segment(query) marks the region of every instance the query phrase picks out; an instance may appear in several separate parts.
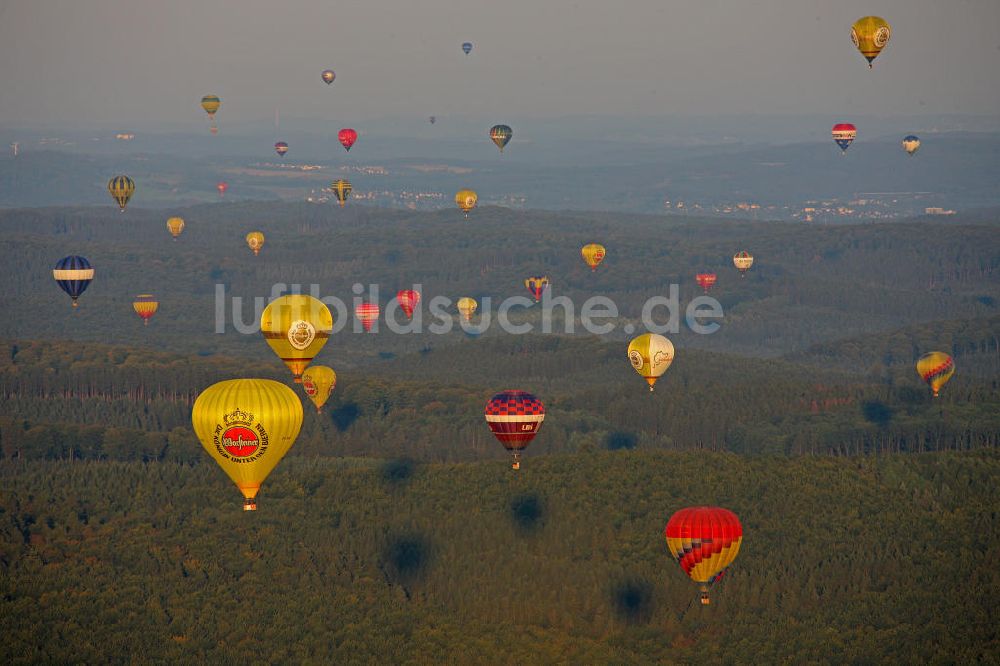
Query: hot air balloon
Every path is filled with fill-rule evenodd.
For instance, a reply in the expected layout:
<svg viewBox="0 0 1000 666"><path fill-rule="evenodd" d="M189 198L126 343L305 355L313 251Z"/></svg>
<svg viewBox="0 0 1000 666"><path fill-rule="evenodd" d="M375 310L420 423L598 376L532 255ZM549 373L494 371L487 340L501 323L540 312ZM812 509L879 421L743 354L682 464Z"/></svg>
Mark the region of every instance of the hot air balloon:
<svg viewBox="0 0 1000 666"><path fill-rule="evenodd" d="M338 133L338 140L348 152L356 142L358 135L354 129L349 128L343 128Z"/></svg>
<svg viewBox="0 0 1000 666"><path fill-rule="evenodd" d="M706 294L708 293L710 288L717 282L717 275L714 273L700 273L696 275L696 281L703 289Z"/></svg>
<svg viewBox="0 0 1000 666"><path fill-rule="evenodd" d="M352 185L347 179L339 179L331 182L331 188L341 207L343 207L352 190Z"/></svg>
<svg viewBox="0 0 1000 666"><path fill-rule="evenodd" d="M247 245L253 252L255 256L258 256L261 249L265 241L265 237L264 234L258 231L254 231L247 234L245 238Z"/></svg>
<svg viewBox="0 0 1000 666"><path fill-rule="evenodd" d="M833 139L842 150L844 154L856 137L857 131L855 125L848 123L838 123L833 126L831 132Z"/></svg>
<svg viewBox="0 0 1000 666"><path fill-rule="evenodd" d="M540 302L542 294L549 285L549 280L547 276L532 276L527 278L524 282L525 287L531 292L533 297L536 302Z"/></svg>
<svg viewBox="0 0 1000 666"><path fill-rule="evenodd" d="M201 105L207 114L211 122L210 127L210 131L213 135L217 133L218 129L215 123L215 114L221 106L221 102L220 98L214 95L205 95L201 101Z"/></svg>
<svg viewBox="0 0 1000 666"><path fill-rule="evenodd" d="M700 586L702 605L709 605L709 587L721 577L737 556L742 542L742 527L738 518L732 511L718 507L700 506L681 509L670 518L664 531L669 551L689 577Z"/></svg>
<svg viewBox="0 0 1000 666"><path fill-rule="evenodd" d="M532 394L518 390L507 390L494 395L485 407L485 418L493 434L507 450L511 451L513 458L512 469L519 470L521 453L535 437L545 417L544 404Z"/></svg>
<svg viewBox="0 0 1000 666"><path fill-rule="evenodd" d="M378 305L374 303L362 302L355 307L355 317L361 322L363 327L366 332L371 332L374 323L378 320L380 312Z"/></svg>
<svg viewBox="0 0 1000 666"><path fill-rule="evenodd" d="M166 224L169 232L175 241L183 231L185 227L185 223L183 219L177 216L168 218L168 219Z"/></svg>
<svg viewBox="0 0 1000 666"><path fill-rule="evenodd" d="M930 352L920 357L916 365L916 369L921 378L931 387L934 397L938 397L940 389L949 381L955 371L955 365L951 356L943 352Z"/></svg>
<svg viewBox="0 0 1000 666"><path fill-rule="evenodd" d="M113 177L109 181L107 187L110 194L120 207L121 212L124 212L127 204L135 191L135 185L131 178L125 175L121 175Z"/></svg>
<svg viewBox="0 0 1000 666"><path fill-rule="evenodd" d="M470 297L463 297L458 300L456 307L465 321L471 321L472 317L478 308L476 300Z"/></svg>
<svg viewBox="0 0 1000 666"><path fill-rule="evenodd" d="M584 246L581 250L581 254L584 260L594 273L597 268L604 259L606 255L606 250L604 246L596 243L591 243Z"/></svg>
<svg viewBox="0 0 1000 666"><path fill-rule="evenodd" d="M906 136L902 141L902 146L908 155L912 156L919 149L921 142L917 136L911 134Z"/></svg>
<svg viewBox="0 0 1000 666"><path fill-rule="evenodd" d="M496 125L491 128L489 133L490 138L502 153L504 148L512 137L512 129L506 125Z"/></svg>
<svg viewBox="0 0 1000 666"><path fill-rule="evenodd" d="M205 95L201 100L201 106L208 115L210 119L214 119L215 114L221 106L221 101L219 97L215 95Z"/></svg>
<svg viewBox="0 0 1000 666"><path fill-rule="evenodd" d="M751 267L754 260L752 255L748 252L744 250L736 253L733 258L734 265L739 271L742 277L744 277L746 273Z"/></svg>
<svg viewBox="0 0 1000 666"><path fill-rule="evenodd" d="M330 69L325 69L321 74L322 80L328 85L332 84L335 80L336 76L334 71Z"/></svg>
<svg viewBox="0 0 1000 666"><path fill-rule="evenodd" d="M397 299L401 308L408 319L412 317L414 309L420 303L420 293L414 290L402 290L397 293Z"/></svg>
<svg viewBox="0 0 1000 666"><path fill-rule="evenodd" d="M320 413L323 406L327 401L336 385L337 376L333 369L326 366L313 365L307 368L302 375L302 384L305 392L316 408L316 412Z"/></svg>
<svg viewBox="0 0 1000 666"><path fill-rule="evenodd" d="M654 386L659 377L663 375L673 362L675 354L674 347L670 340L661 335L647 333L637 337L629 343L627 354L630 362L634 369L647 381L650 391L654 391Z"/></svg>
<svg viewBox="0 0 1000 666"><path fill-rule="evenodd" d="M287 153L289 148L287 143L283 141L280 141L275 143L274 147L277 154L282 157Z"/></svg>
<svg viewBox="0 0 1000 666"><path fill-rule="evenodd" d="M77 300L87 288L94 277L94 269L86 258L79 256L67 256L57 262L53 270L53 276L60 288L72 298L72 307L76 308L78 304Z"/></svg>
<svg viewBox="0 0 1000 666"><path fill-rule="evenodd" d="M477 206L478 197L475 191L467 189L462 189L455 194L455 201L457 205L464 213L467 219L470 211Z"/></svg>
<svg viewBox="0 0 1000 666"><path fill-rule="evenodd" d="M216 187L219 193L220 197L225 195L228 188L228 184L224 181L221 181L217 183Z"/></svg>
<svg viewBox="0 0 1000 666"><path fill-rule="evenodd" d="M473 46L471 42L464 42L461 47L463 51L466 55L469 55L471 51Z"/></svg>
<svg viewBox="0 0 1000 666"><path fill-rule="evenodd" d="M331 313L327 306L314 297L298 294L279 297L266 306L261 317L261 332L274 353L282 360L291 371L295 383L301 383L302 374L305 369L326 343L332 332L333 320Z"/></svg>
<svg viewBox="0 0 1000 666"><path fill-rule="evenodd" d="M430 116L429 119L430 124L435 124L436 120L436 117L434 116Z"/></svg>
<svg viewBox="0 0 1000 666"><path fill-rule="evenodd" d="M244 495L244 512L257 510L256 498L262 483L291 447L299 433L303 417L302 403L294 391L279 382L267 379L234 379L217 383L202 391L193 405L192 422L193 428L206 451L222 468Z"/></svg>
<svg viewBox="0 0 1000 666"><path fill-rule="evenodd" d="M878 56L891 37L891 28L885 20L876 16L866 16L856 21L853 25L851 31L851 37L854 44L868 62L870 69L874 59Z"/></svg>
<svg viewBox="0 0 1000 666"><path fill-rule="evenodd" d="M136 296L132 304L136 313L143 321L144 325L148 325L148 321L156 312L158 308L158 302L153 295L147 294L144 294Z"/></svg>

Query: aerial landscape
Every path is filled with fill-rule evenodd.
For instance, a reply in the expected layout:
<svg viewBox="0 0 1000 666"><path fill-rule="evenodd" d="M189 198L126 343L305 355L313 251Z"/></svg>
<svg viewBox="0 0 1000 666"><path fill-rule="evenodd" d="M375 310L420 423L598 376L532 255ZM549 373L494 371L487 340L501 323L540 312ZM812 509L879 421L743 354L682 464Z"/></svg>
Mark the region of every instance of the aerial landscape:
<svg viewBox="0 0 1000 666"><path fill-rule="evenodd" d="M405 2L0 0L0 347L0 663L605 664L1000 663L1000 5L990 0L950 6L930 0L713 2Z"/></svg>

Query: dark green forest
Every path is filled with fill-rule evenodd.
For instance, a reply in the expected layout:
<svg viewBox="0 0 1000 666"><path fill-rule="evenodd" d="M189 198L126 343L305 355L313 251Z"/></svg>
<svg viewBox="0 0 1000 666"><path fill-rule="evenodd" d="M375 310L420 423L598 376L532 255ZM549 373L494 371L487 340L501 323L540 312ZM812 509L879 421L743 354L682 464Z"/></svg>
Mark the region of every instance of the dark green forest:
<svg viewBox="0 0 1000 666"><path fill-rule="evenodd" d="M425 465L368 459L292 458L283 462L268 481L256 515L241 512L238 494L221 472L208 464L68 461L3 461L0 545L3 662L398 663L963 663L995 661L999 646L996 566L999 457L993 450L855 458L747 456L706 452L623 451L533 457L518 476L500 462ZM662 528L673 509L710 501L738 512L746 534L737 562L714 588L712 606L697 604L695 587L667 555Z"/></svg>
<svg viewBox="0 0 1000 666"><path fill-rule="evenodd" d="M453 209L429 213L285 203L230 203L167 211L102 207L0 211L5 288L0 293L0 657L2 663L236 663L914 663L997 662L1000 582L994 562L1000 549L1000 226L994 211L889 223L833 225L479 208L467 221ZM350 300L352 284L378 284L383 308L397 291L420 283L423 296L503 298L526 294L521 281L532 273L549 275L553 293L580 305L591 295L607 296L619 307L610 334L540 332L540 306L514 310L511 320L535 324L532 334L482 333L413 334L336 332L316 360L337 370L338 386L320 415L302 395L306 416L297 443L264 485L257 514L243 514L239 492L204 452L191 428L191 406L202 389L225 378L264 377L290 383L290 375L259 335L234 329L231 296L244 299L238 317L249 325L277 282ZM678 285L681 310L699 293L695 272L717 271L721 329L710 335L670 332L677 358L651 394L626 359L627 325L640 332L643 302ZM697 589L668 555L662 529L673 512L692 503L725 506L741 517L743 548L706 609L697 604ZM516 474L482 419L489 396L506 387L529 390L545 402L546 420ZM75 310L52 280L52 265L69 253L88 257L97 275ZM915 360L931 349L952 354L958 371L935 400L914 370ZM156 293L161 308L145 328L130 306L136 293ZM609 255L594 275L578 256L581 244L603 242ZM752 251L756 263L743 279L730 262L740 248ZM255 228L268 236L260 258L248 251L242 237ZM188 227L175 243L164 226L173 213L185 217ZM225 333L216 333L216 289L225 290Z"/></svg>

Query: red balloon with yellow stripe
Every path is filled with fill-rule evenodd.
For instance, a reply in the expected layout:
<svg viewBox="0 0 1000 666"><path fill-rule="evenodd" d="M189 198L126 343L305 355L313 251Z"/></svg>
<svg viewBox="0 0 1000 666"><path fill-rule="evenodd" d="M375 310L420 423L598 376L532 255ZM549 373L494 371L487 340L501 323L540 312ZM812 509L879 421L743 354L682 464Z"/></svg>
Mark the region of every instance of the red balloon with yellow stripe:
<svg viewBox="0 0 1000 666"><path fill-rule="evenodd" d="M485 418L493 434L507 450L512 452L513 458L512 468L516 470L520 469L520 454L535 437L545 417L544 403L530 393L518 390L505 390L493 396L485 407Z"/></svg>
<svg viewBox="0 0 1000 666"><path fill-rule="evenodd" d="M681 509L670 518L665 529L666 541L671 554L690 578L700 585L702 605L710 604L708 593L709 586L720 578L738 554L742 540L742 526L737 516L731 511L720 507L700 506Z"/></svg>

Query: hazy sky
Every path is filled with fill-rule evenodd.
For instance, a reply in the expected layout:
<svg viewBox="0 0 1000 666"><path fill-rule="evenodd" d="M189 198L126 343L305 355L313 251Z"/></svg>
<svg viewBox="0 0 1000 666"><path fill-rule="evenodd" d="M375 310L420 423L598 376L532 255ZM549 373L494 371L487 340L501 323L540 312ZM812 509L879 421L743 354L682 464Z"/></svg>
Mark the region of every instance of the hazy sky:
<svg viewBox="0 0 1000 666"><path fill-rule="evenodd" d="M270 118L278 107L283 117L324 117L334 113L345 124L373 117L418 115L510 116L822 113L863 114L957 113L1000 114L1000 0L491 0L228 0L0 0L0 123L95 123L145 127L205 123L198 102L204 93L222 97L221 125ZM871 72L849 39L851 22L867 13L884 16L894 28L891 41ZM328 88L318 76L326 66L337 71L337 81ZM467 58L459 46L466 39L476 44Z"/></svg>

